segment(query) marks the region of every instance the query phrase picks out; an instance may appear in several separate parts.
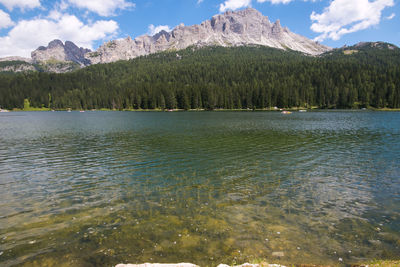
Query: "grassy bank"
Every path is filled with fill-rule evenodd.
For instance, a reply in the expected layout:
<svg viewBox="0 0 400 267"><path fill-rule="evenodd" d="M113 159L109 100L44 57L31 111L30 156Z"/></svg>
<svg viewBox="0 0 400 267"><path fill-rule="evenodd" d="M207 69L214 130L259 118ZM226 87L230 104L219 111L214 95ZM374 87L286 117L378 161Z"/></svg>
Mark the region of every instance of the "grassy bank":
<svg viewBox="0 0 400 267"><path fill-rule="evenodd" d="M28 108L21 109L15 108L11 111L17 112L26 111L51 111L51 109L47 108L40 108L30 107Z"/></svg>

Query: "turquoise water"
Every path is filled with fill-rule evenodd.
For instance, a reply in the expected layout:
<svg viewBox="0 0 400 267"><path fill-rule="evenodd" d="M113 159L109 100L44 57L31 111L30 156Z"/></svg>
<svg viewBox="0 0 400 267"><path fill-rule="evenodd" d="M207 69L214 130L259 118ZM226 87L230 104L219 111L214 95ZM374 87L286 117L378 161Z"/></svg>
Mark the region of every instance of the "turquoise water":
<svg viewBox="0 0 400 267"><path fill-rule="evenodd" d="M59 112L24 112L0 114L0 266L111 266L118 263L169 262L190 262L205 266L214 266L220 263L234 264L263 259L271 263L346 264L363 262L373 259L400 259L400 112L312 112L284 115L277 112Z"/></svg>

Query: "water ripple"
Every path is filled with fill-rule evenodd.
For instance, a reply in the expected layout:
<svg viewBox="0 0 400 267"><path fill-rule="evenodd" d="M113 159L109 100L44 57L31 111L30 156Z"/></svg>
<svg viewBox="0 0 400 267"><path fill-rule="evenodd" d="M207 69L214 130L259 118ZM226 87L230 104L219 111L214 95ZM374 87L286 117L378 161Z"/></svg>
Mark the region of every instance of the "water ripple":
<svg viewBox="0 0 400 267"><path fill-rule="evenodd" d="M55 265L61 262L73 265L112 265L120 262L179 261L185 260L208 265L218 262L246 261L256 258L270 258L272 252L284 250L285 254L282 263L336 264L339 256L348 264L364 259L394 257L399 250L400 242L400 153L400 119L397 113L361 112L319 112L297 113L287 116L273 112L132 113L128 112L90 112L84 113L51 112L45 113L16 113L1 118L0 133L0 241L1 248L0 264Z"/></svg>

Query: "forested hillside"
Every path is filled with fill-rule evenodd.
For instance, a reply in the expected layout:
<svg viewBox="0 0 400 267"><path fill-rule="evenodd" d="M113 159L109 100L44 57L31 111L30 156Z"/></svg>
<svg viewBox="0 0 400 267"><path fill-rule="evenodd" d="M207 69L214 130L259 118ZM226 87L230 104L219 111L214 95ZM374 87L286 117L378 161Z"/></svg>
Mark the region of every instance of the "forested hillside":
<svg viewBox="0 0 400 267"><path fill-rule="evenodd" d="M97 109L101 108L118 109L146 109L165 108L196 109L200 108L209 109L223 108L230 109L262 109L276 106L284 108L293 107L348 108L374 107L379 108L400 108L400 49L385 43L367 43L357 46L338 49L318 57L305 56L301 53L284 51L265 47L247 47L225 48L220 47L192 48L176 52L167 52L115 63L94 65L71 73L61 74L48 73L0 74L0 107L9 109L23 108L24 99L28 99L32 107L46 107L54 109Z"/></svg>

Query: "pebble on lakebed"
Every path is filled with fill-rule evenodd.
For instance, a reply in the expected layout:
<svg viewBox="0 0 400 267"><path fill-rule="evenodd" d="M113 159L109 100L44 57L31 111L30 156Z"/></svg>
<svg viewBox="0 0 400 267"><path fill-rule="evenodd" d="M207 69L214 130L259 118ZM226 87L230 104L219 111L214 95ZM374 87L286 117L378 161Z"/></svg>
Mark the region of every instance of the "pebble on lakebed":
<svg viewBox="0 0 400 267"><path fill-rule="evenodd" d="M273 251L272 256L277 257L284 257L284 252L274 252Z"/></svg>
<svg viewBox="0 0 400 267"><path fill-rule="evenodd" d="M196 265L189 263L166 264L162 264L156 263L154 264L150 263L146 263L142 264L119 264L114 267L200 267ZM265 267L285 267L285 266L277 264L269 264L265 263L259 264L255 264L245 263L245 264L233 266L228 265L224 264L220 264L216 267Z"/></svg>
<svg viewBox="0 0 400 267"><path fill-rule="evenodd" d="M149 263L146 263L142 264L119 264L114 267L197 267L199 266L190 263L186 263L168 264L164 264L154 263L156 264Z"/></svg>

